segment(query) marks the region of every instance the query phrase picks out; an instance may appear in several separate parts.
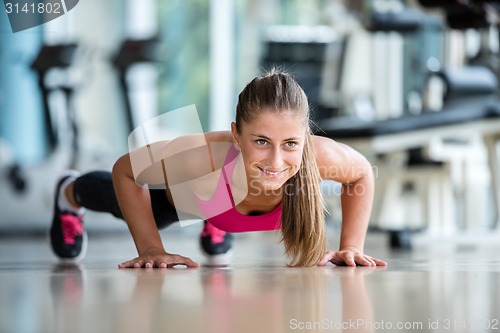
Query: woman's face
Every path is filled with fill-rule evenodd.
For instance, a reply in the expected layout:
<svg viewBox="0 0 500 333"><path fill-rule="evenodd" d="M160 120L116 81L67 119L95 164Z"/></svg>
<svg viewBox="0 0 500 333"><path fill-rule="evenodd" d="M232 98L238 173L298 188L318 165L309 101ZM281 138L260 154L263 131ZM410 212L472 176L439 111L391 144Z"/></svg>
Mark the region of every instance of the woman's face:
<svg viewBox="0 0 500 333"><path fill-rule="evenodd" d="M239 134L236 130L236 124L232 123L233 139L241 151L246 171L249 193L258 195L268 191L278 191L286 181L298 172L301 163L306 131L305 121L288 111L278 113L270 111L262 113L249 122L242 122Z"/></svg>

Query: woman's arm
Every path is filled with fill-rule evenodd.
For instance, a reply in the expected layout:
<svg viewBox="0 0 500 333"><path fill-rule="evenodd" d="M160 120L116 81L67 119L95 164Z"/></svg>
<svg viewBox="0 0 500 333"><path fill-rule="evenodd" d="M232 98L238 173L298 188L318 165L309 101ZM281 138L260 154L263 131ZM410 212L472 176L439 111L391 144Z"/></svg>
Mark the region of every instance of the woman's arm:
<svg viewBox="0 0 500 333"><path fill-rule="evenodd" d="M190 259L179 255L169 254L165 251L155 222L151 206L149 191L145 188L140 187L135 183L130 162L129 153L118 159L114 166L112 174L115 191L120 208L135 243L139 256L132 260L123 263L118 266L121 268L138 267L160 267L164 268L179 265L185 265L188 267L196 267L199 265Z"/></svg>
<svg viewBox="0 0 500 333"><path fill-rule="evenodd" d="M374 177L372 167L366 158L358 152L348 146L323 137L313 137L317 163L322 179L327 180L332 180L342 183L341 203L342 209L342 227L339 248L337 252L331 251L327 254L328 260L322 260L326 264L329 260L335 264L346 264L350 266L361 265L387 265L382 261L371 257L364 254L364 244L372 207L374 191Z"/></svg>
<svg viewBox="0 0 500 333"><path fill-rule="evenodd" d="M125 154L115 163L112 174L115 191L120 208L135 243L139 256L132 260L123 263L118 267L169 267L177 265L185 265L189 267L199 266L189 258L165 252L153 215L149 190L136 184L132 168L130 154ZM175 181L179 182L197 178L211 171L210 165L212 161L216 166L222 163L225 155L221 157L219 152L210 151L207 145L223 142L233 142L229 131L204 133L204 137L199 135L191 135L177 138L169 142L164 141L151 144L151 151L165 156L155 156L155 160L162 159L169 174ZM140 160L145 156L139 151L135 151L133 156L136 169L143 173L136 175L142 183L149 183L156 184L164 182L168 192L168 184L161 167L146 170L149 164L145 164L148 160ZM190 210L188 206L184 211L189 214ZM173 201L170 191L167 196ZM182 210L184 207L175 207Z"/></svg>

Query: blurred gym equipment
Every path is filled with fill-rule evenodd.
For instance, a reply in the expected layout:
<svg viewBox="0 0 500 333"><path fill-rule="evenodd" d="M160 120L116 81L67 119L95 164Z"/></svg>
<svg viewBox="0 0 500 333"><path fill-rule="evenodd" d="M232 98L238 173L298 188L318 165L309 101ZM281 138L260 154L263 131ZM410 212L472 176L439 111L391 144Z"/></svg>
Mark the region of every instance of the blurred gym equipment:
<svg viewBox="0 0 500 333"><path fill-rule="evenodd" d="M312 118L316 120L329 117L335 110L324 104L321 98L321 87L324 82L324 74L325 54L330 54L335 60L335 70L343 68L343 61L347 38L337 38L332 28L322 26L312 27L274 26L269 28L267 39L265 43L265 51L261 63L263 68L268 70L274 67L285 69L294 76L307 94L312 113ZM335 77L328 77L335 90L339 87L342 73L338 72ZM336 108L338 112L339 104Z"/></svg>
<svg viewBox="0 0 500 333"><path fill-rule="evenodd" d="M460 228L470 228L474 223L465 210L474 205L467 197L465 175L458 182L449 175L453 168L473 157L471 142L478 138L484 142L487 151L489 174L492 183L491 191L494 202L493 220L485 224L490 228L497 228L500 216L500 189L498 153L496 147L500 137L500 102L498 98L498 81L491 62L471 62L462 68L448 69L437 66L420 71L421 82L427 84L439 80L442 94L438 96L440 110L429 110L424 102L421 111L413 112L404 111L400 117L368 121L363 121L354 117L347 117L324 119L320 121L317 135L327 136L349 144L371 157L372 162L379 172L377 179L377 191L372 224L380 229L391 232L391 246L401 248L412 248L407 232L424 228L444 233ZM396 5L386 6L390 1L375 1L369 3L370 11L364 13L363 23L368 31L376 33L416 34L425 24L425 14L407 6L402 2L391 1ZM498 6L488 1L468 6L456 1L419 1L422 5L442 8L449 28L469 29L481 29L495 23L487 20ZM389 207L396 208L395 200L402 200L406 190L413 191L415 186L419 187L421 214L426 225L415 227L404 221L384 221L383 212ZM445 153L437 158L432 152L435 146L443 147L448 142L460 143L452 158ZM422 101L425 101L424 91L426 87L422 86L420 90ZM462 219L455 217L455 210L461 213ZM423 58L422 65L430 63ZM437 186L445 180L447 184Z"/></svg>
<svg viewBox="0 0 500 333"><path fill-rule="evenodd" d="M132 109L130 95L130 86L127 80L127 74L131 67L140 63L158 63L161 59L159 52L160 43L158 38L154 37L152 38L137 40L126 40L121 44L118 53L110 60L117 70L120 84L121 92L125 108L125 112L128 129L127 133L131 133L135 128L138 125L134 119L134 112Z"/></svg>
<svg viewBox="0 0 500 333"><path fill-rule="evenodd" d="M63 92L66 99L66 112L67 118L73 132L72 143L73 152L72 165L74 168L75 159L79 152L78 137L78 127L75 118L73 103L73 96L75 87L65 82L58 85L50 85L47 81L47 77L50 71L59 69L66 70L74 63L77 44L71 43L72 44L48 45L44 45L30 67L38 74L38 83L42 96L44 116L45 131L47 135L49 146L49 151L53 152L57 147L60 142L56 113L50 106L49 99L52 92L59 90Z"/></svg>
<svg viewBox="0 0 500 333"><path fill-rule="evenodd" d="M14 160L7 161L8 165L0 165L5 171L5 176L11 186L0 186L1 207L0 224L2 228L1 232L37 232L41 230L34 226L45 221L50 212L53 184L62 170L75 167L77 159L80 153L78 135L78 128L74 112L74 96L79 84L74 81L69 73L77 58L77 52L78 46L74 43L67 44L43 45L31 63L25 65L37 74L38 85L41 95L43 136L47 143L47 154L42 161L32 164L28 163L22 164ZM23 131L24 123L15 124ZM11 149L7 144L5 149Z"/></svg>

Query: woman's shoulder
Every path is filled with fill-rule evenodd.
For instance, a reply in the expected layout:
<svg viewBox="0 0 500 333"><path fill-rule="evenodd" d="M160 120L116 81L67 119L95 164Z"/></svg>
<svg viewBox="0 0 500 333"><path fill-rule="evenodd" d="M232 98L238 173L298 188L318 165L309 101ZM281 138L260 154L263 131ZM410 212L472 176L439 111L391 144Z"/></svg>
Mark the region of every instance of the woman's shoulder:
<svg viewBox="0 0 500 333"><path fill-rule="evenodd" d="M337 151L341 149L341 145L339 143L332 139L326 137L320 136L312 135L312 141L316 156L316 157L320 157L325 155L325 153L335 151Z"/></svg>
<svg viewBox="0 0 500 333"><path fill-rule="evenodd" d="M340 143L328 138L319 136L313 136L313 142L316 160L322 179L326 179L338 181L344 183L349 183L358 179L369 170L370 170L371 166L367 159L360 153L346 144Z"/></svg>
<svg viewBox="0 0 500 333"><path fill-rule="evenodd" d="M175 168L174 165L178 168L178 173L183 174L192 179L204 176L222 167L226 158L228 152L232 144L232 137L230 131L220 131L216 132L208 132L198 135L199 134L179 138L176 147L170 148L177 153L171 155L171 168Z"/></svg>
<svg viewBox="0 0 500 333"><path fill-rule="evenodd" d="M351 147L343 143L341 143L329 138L320 136L316 136L312 135L312 140L317 160L328 163L339 162L346 162L350 160L355 157L357 158L362 157L358 152Z"/></svg>

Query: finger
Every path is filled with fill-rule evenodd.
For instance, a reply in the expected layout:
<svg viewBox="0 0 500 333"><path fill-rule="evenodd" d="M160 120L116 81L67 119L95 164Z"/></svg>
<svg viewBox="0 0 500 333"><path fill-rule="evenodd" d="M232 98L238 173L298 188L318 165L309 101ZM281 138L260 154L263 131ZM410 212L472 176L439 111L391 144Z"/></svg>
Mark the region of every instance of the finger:
<svg viewBox="0 0 500 333"><path fill-rule="evenodd" d="M144 266L144 261L142 260L137 260L136 262L135 260L133 267L136 268L142 268L143 264Z"/></svg>
<svg viewBox="0 0 500 333"><path fill-rule="evenodd" d="M195 262L191 259L186 257L182 257L182 263L186 265L186 267L191 268L195 268L199 267L199 264Z"/></svg>
<svg viewBox="0 0 500 333"><path fill-rule="evenodd" d="M362 266L370 266L375 265L375 263L365 256L361 255L357 255L356 258L356 263Z"/></svg>
<svg viewBox="0 0 500 333"><path fill-rule="evenodd" d="M162 268L167 268L167 262L162 258L163 259L158 259L154 264L156 265L153 267Z"/></svg>
<svg viewBox="0 0 500 333"><path fill-rule="evenodd" d="M125 262L124 262L118 265L118 268L128 268L133 267L133 263L129 262L131 261L127 261Z"/></svg>
<svg viewBox="0 0 500 333"><path fill-rule="evenodd" d="M370 262L370 266L377 266L376 262L373 260L375 259L369 256L365 256L365 259L369 261Z"/></svg>
<svg viewBox="0 0 500 333"><path fill-rule="evenodd" d="M344 257L345 264L348 266L352 267L356 267L356 262L352 253L347 253Z"/></svg>
<svg viewBox="0 0 500 333"><path fill-rule="evenodd" d="M167 266L166 262L164 262L166 261L162 259L158 259L153 262L153 267L162 268L166 268Z"/></svg>
<svg viewBox="0 0 500 333"><path fill-rule="evenodd" d="M174 255L170 258L172 259L168 262L167 263L167 267L173 267L177 265L184 265L189 268L195 268L199 267L199 264L193 261L192 259L178 255Z"/></svg>
<svg viewBox="0 0 500 333"><path fill-rule="evenodd" d="M167 264L167 268L172 268L176 266L182 265L187 267L188 268L196 268L200 265L194 262L190 263L186 262L172 262L174 263Z"/></svg>
<svg viewBox="0 0 500 333"><path fill-rule="evenodd" d="M335 251L328 251L323 257L323 259L316 265L319 266L325 266L335 255Z"/></svg>
<svg viewBox="0 0 500 333"><path fill-rule="evenodd" d="M387 266L387 262L384 261L379 259L373 258L373 259L377 266Z"/></svg>
<svg viewBox="0 0 500 333"><path fill-rule="evenodd" d="M132 260L125 262L125 267L123 268L132 268L134 267L134 263L136 263Z"/></svg>
<svg viewBox="0 0 500 333"><path fill-rule="evenodd" d="M333 256L330 260L330 262L331 262L337 266L344 266L346 265L346 261L344 260L343 256L339 255L338 251L337 253L336 251Z"/></svg>
<svg viewBox="0 0 500 333"><path fill-rule="evenodd" d="M189 259L186 265L189 268L198 268L199 266L200 265L196 262L190 259Z"/></svg>
<svg viewBox="0 0 500 333"><path fill-rule="evenodd" d="M153 268L154 264L155 263L151 260L147 260L149 261L146 261L144 267L147 268Z"/></svg>
<svg viewBox="0 0 500 333"><path fill-rule="evenodd" d="M363 266L376 266L376 263L374 262L372 257L367 255L361 255L360 253L360 256L362 259L364 263Z"/></svg>

